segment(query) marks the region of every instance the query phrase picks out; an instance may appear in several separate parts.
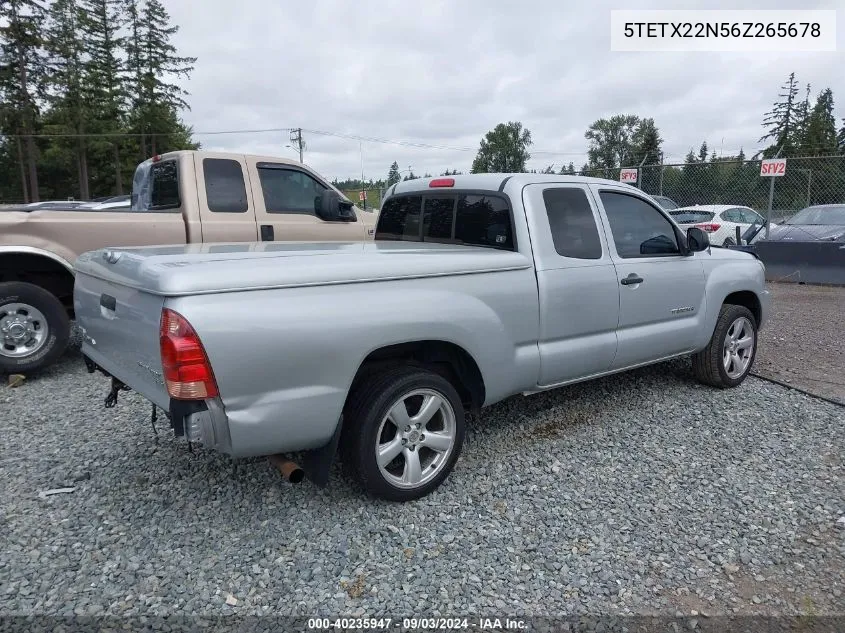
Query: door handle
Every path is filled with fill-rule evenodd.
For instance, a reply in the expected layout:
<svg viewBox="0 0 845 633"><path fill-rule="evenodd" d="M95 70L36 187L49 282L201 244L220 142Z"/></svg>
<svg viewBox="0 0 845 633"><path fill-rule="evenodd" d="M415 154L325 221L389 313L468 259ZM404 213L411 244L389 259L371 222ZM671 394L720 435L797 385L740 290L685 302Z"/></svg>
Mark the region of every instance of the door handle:
<svg viewBox="0 0 845 633"><path fill-rule="evenodd" d="M271 225L261 225L260 227L261 241L274 241L274 227Z"/></svg>
<svg viewBox="0 0 845 633"><path fill-rule="evenodd" d="M621 285L632 285L636 284L643 283L644 280L635 273L630 273L627 277L620 280Z"/></svg>

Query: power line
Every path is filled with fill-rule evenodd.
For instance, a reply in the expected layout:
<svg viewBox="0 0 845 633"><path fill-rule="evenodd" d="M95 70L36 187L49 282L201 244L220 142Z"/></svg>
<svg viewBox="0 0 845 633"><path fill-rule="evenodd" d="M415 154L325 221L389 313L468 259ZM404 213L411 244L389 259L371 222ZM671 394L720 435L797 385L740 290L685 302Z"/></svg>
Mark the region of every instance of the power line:
<svg viewBox="0 0 845 633"><path fill-rule="evenodd" d="M297 133L300 140L303 132L321 136L364 142L394 145L406 147L446 151L477 152L478 147L458 146L393 139L303 128L277 127L271 128L216 130L191 132L191 136L210 136L290 132ZM0 136L11 139L24 138L105 138L122 137L127 138L156 136L161 137L183 135L184 131L156 132L137 133L125 132L85 133L81 134L73 133L2 134ZM589 151L567 151L532 149L530 151L532 158L543 156L586 156ZM816 151L830 148L801 148L800 151ZM675 157L673 155L665 155L665 158ZM730 152L737 152L741 150L726 150ZM298 138L291 137L292 142ZM763 151L757 149L748 151Z"/></svg>

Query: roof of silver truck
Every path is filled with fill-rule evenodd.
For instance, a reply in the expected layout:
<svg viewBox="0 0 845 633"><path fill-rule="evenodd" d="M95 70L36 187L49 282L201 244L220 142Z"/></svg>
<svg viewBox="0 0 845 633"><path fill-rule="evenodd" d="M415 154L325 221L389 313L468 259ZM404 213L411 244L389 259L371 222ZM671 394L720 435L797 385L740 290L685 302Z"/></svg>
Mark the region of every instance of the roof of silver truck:
<svg viewBox="0 0 845 633"><path fill-rule="evenodd" d="M389 194L396 194L437 190L437 181L453 181L453 185L443 184L443 189L465 189L499 191L503 191L506 185L524 186L529 184L544 183L551 183L610 184L633 188L617 181L605 179L572 175L565 175L526 173L485 173L482 174L455 175L416 179L397 183Z"/></svg>

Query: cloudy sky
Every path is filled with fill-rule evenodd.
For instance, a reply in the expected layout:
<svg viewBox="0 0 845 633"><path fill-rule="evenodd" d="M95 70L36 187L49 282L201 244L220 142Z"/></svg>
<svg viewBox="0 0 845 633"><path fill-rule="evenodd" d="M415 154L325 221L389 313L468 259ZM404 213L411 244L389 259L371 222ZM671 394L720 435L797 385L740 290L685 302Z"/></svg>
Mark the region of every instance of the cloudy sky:
<svg viewBox="0 0 845 633"><path fill-rule="evenodd" d="M195 70L186 85L192 110L184 115L206 148L295 157L286 131L209 135L205 132L293 127L407 143L364 142L305 131L305 161L330 178L360 177L362 160L366 178L384 177L392 160L420 175L427 171L436 175L448 168L468 171L481 137L500 121L519 120L531 131L534 142L529 169L574 162L577 168L586 160L585 130L594 119L622 113L654 118L662 133L667 160L681 159L704 140L715 150L733 154L742 146L749 155L759 147L760 123L788 73L794 71L802 84L833 88L837 120L845 116L845 13L837 0L697 2L680 0L609 2L597 0L426 0L422 2L315 0L164 0L180 31L175 41L181 53L198 57ZM610 52L610 8L720 8L838 9L838 53L638 53Z"/></svg>

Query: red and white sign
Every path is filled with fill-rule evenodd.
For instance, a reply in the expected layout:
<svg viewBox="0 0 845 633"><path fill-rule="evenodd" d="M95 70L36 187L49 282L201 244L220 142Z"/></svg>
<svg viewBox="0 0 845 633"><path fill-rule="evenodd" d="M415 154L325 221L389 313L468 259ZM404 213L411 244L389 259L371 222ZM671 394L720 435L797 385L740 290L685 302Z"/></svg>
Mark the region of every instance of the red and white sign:
<svg viewBox="0 0 845 633"><path fill-rule="evenodd" d="M776 158L774 159L767 159L762 161L761 164L760 176L765 176L772 177L785 175L787 158Z"/></svg>
<svg viewBox="0 0 845 633"><path fill-rule="evenodd" d="M366 192L367 191L363 190L359 192L359 201L363 202L364 201L366 200Z"/></svg>
<svg viewBox="0 0 845 633"><path fill-rule="evenodd" d="M631 183L636 184L638 181L638 168L622 168L620 175L620 181L624 183Z"/></svg>

